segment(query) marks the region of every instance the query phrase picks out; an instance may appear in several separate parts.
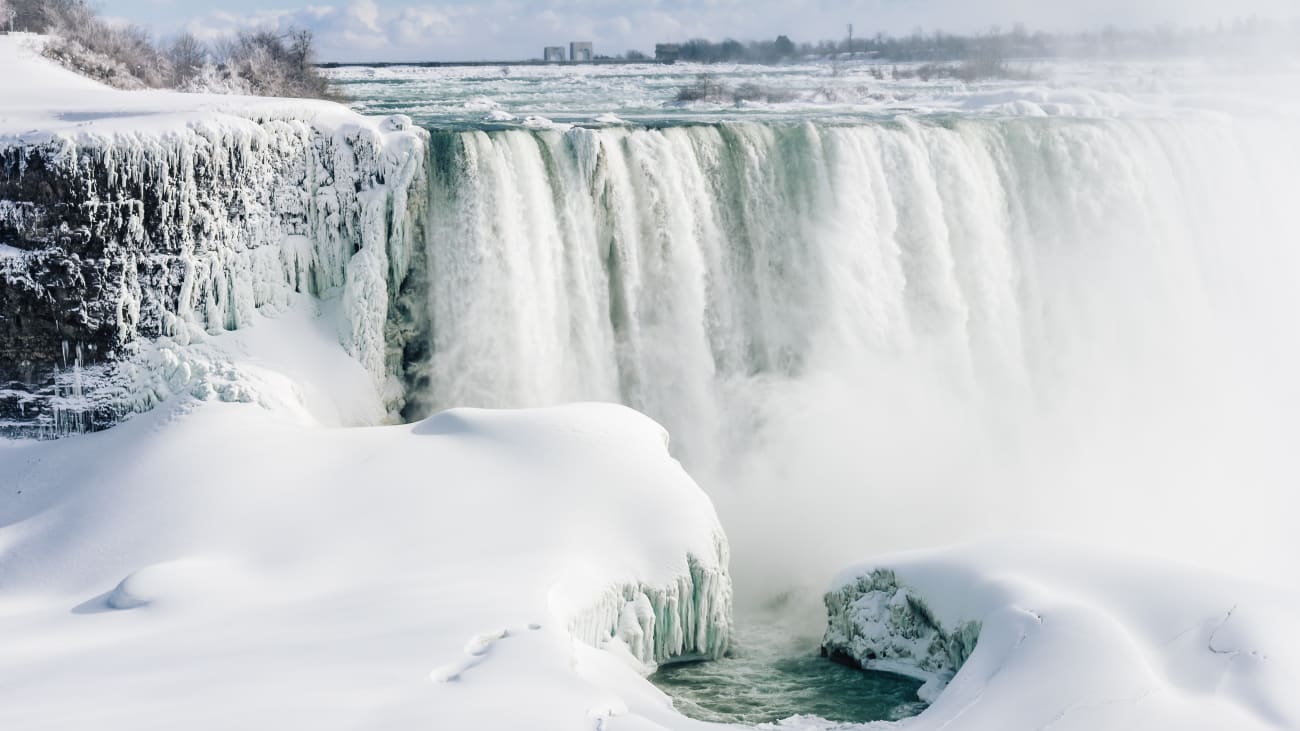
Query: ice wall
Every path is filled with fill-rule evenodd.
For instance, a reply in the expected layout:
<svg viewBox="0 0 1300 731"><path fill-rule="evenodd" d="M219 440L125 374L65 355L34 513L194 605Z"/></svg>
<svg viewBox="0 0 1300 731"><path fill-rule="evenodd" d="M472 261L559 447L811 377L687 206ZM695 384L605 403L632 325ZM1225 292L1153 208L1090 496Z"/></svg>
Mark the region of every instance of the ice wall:
<svg viewBox="0 0 1300 731"><path fill-rule="evenodd" d="M686 569L673 581L662 586L630 583L609 587L598 600L568 617L569 629L574 637L595 647L601 647L611 642L619 643L649 671L658 663L683 659L719 659L728 649L732 628L732 586L728 571L729 551L726 537L719 528L714 533L714 555L702 557L687 555Z"/></svg>
<svg viewBox="0 0 1300 731"><path fill-rule="evenodd" d="M320 124L291 117L243 118L213 114L211 123L180 123L151 132L57 137L29 144L15 138L0 146L0 239L7 253L0 261L0 418L6 431L55 434L103 427L168 395L197 385L188 370L173 362L164 374L144 344L162 339L182 349L205 334L244 327L258 310L275 311L299 292L341 301L340 341L370 371L392 410L400 409L400 392L389 380L400 368L402 337L392 318L421 233L426 192L425 135L404 119Z"/></svg>

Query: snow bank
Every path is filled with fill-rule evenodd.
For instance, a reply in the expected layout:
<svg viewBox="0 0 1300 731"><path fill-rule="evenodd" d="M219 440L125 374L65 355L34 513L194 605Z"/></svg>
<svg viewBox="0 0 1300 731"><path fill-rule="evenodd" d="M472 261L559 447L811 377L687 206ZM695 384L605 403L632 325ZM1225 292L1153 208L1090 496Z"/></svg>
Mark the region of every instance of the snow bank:
<svg viewBox="0 0 1300 731"><path fill-rule="evenodd" d="M1300 727L1300 699L1294 692L1295 677L1300 677L1300 634L1295 630L1294 611L1298 598L1282 590L1245 583L1193 568L1058 544L1039 539L1024 539L883 558L842 572L825 598L830 618L824 646L862 664L933 679L926 688L935 702L923 715L898 725L908 731L930 729L1015 731L1019 729L1271 729ZM957 673L940 696L942 681L955 669ZM968 642L979 636L972 653Z"/></svg>
<svg viewBox="0 0 1300 731"><path fill-rule="evenodd" d="M31 730L80 728L163 729L298 728L331 729L576 729L650 688L631 666L584 643L602 643L619 652L635 638L629 627L591 622L611 606L609 591L629 597L641 629L650 628L638 657L661 659L683 652L718 652L728 639L730 594L725 541L710 502L667 451L664 431L648 419L620 406L591 404L523 412L457 410L408 426L332 430L292 424L268 410L241 404L193 401L189 409L160 408L106 431L52 442L0 442L0 678L0 728Z"/></svg>

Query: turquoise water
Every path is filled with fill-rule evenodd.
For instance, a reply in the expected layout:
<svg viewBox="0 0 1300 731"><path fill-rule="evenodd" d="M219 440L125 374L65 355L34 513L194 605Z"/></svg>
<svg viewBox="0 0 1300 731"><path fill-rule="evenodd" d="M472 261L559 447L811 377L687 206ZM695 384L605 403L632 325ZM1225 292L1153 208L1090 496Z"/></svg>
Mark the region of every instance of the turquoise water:
<svg viewBox="0 0 1300 731"><path fill-rule="evenodd" d="M859 723L897 720L918 714L927 706L915 695L921 684L915 680L891 674L853 669L820 657L816 641L793 638L778 627L751 626L739 626L729 656L717 661L684 663L664 666L649 679L673 699L675 708L688 717L709 722L753 724L771 723L798 715L819 717L828 721Z"/></svg>

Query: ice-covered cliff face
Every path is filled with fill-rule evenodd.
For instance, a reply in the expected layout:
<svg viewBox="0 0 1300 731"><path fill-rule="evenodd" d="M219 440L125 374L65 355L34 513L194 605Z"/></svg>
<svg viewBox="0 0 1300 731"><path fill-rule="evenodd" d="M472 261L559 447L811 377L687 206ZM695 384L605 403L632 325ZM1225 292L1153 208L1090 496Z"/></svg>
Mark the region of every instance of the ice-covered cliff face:
<svg viewBox="0 0 1300 731"><path fill-rule="evenodd" d="M213 389L202 362L186 348L206 334L245 327L257 310L282 308L298 292L341 301L340 341L373 375L376 388L396 410L402 397L389 379L400 367L403 338L395 314L413 257L419 257L426 189L424 134L403 118L323 124L286 115L258 117L255 109L244 118L228 116L139 134L57 135L36 142L16 137L0 140L0 321L0 423L5 431L53 435L105 427L172 394Z"/></svg>

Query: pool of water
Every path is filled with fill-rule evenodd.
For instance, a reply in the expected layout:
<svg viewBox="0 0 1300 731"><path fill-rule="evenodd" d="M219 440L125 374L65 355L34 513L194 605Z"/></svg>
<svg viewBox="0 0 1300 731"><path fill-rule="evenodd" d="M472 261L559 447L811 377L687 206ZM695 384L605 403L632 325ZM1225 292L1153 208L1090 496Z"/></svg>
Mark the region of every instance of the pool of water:
<svg viewBox="0 0 1300 731"><path fill-rule="evenodd" d="M674 664L661 667L649 680L674 699L674 707L686 716L702 721L749 724L771 723L798 715L816 716L828 721L856 723L897 720L918 714L927 706L916 697L920 681L887 673L855 670L820 657L817 640L794 636L780 626L740 625L733 639L733 647L726 657L717 661Z"/></svg>

